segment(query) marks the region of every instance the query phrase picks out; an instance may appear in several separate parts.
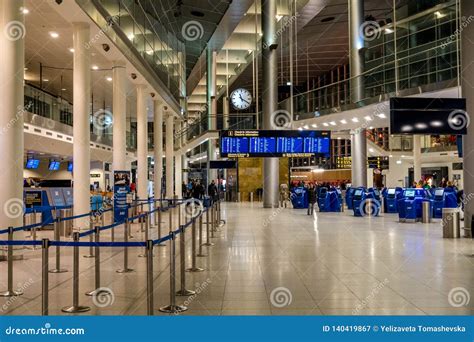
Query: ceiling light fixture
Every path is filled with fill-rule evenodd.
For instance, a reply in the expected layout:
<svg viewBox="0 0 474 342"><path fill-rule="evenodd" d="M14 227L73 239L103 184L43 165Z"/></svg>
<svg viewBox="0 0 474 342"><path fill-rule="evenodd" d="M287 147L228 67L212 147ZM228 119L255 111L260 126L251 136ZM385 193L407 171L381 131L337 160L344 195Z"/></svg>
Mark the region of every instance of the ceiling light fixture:
<svg viewBox="0 0 474 342"><path fill-rule="evenodd" d="M93 70L97 70L100 68L96 65L93 65L92 68Z"/></svg>
<svg viewBox="0 0 474 342"><path fill-rule="evenodd" d="M48 33L50 34L49 35L53 38L55 38L55 39L59 37L59 34L56 32L52 31Z"/></svg>
<svg viewBox="0 0 474 342"><path fill-rule="evenodd" d="M74 48L69 48L69 51L72 53L74 53L75 49L74 51Z"/></svg>

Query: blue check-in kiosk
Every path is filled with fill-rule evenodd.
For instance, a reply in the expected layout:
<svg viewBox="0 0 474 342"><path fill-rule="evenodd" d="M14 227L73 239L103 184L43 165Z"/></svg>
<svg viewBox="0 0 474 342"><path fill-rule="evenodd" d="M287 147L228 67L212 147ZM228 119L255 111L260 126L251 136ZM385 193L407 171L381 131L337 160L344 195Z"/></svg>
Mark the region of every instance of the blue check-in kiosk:
<svg viewBox="0 0 474 342"><path fill-rule="evenodd" d="M296 187L291 190L291 201L294 209L301 209L308 208L308 192L306 188L304 187Z"/></svg>
<svg viewBox="0 0 474 342"><path fill-rule="evenodd" d="M363 204L362 204L365 200L367 195L366 193L366 189L364 188L355 188L354 191L352 198L352 208L354 211L354 216L356 216L360 217L366 215L363 211Z"/></svg>
<svg viewBox="0 0 474 342"><path fill-rule="evenodd" d="M420 220L422 217L422 203L425 201L429 201L431 204L430 196L429 192L424 189L412 188L408 188L404 190L402 198L397 202L399 213L399 221L405 221L409 220L414 221Z"/></svg>
<svg viewBox="0 0 474 342"><path fill-rule="evenodd" d="M346 189L346 194L345 198L348 209L352 210L353 208L353 197L356 190L356 188L351 188L353 187Z"/></svg>
<svg viewBox="0 0 474 342"><path fill-rule="evenodd" d="M330 198L331 210L333 212L340 212L342 208L343 199L342 198L342 193L340 189L336 188L331 190Z"/></svg>
<svg viewBox="0 0 474 342"><path fill-rule="evenodd" d="M433 218L442 218L442 208L457 208L457 196L456 192L452 189L448 188L444 189L445 188L438 188L434 191L433 206Z"/></svg>
<svg viewBox="0 0 474 342"><path fill-rule="evenodd" d="M330 194L327 188L323 187L319 189L318 198L318 203L319 211L322 212L327 212L331 211Z"/></svg>
<svg viewBox="0 0 474 342"><path fill-rule="evenodd" d="M385 206L385 212L388 213L398 213L398 201L403 195L403 189L399 187L395 188L389 188L387 189L383 198Z"/></svg>

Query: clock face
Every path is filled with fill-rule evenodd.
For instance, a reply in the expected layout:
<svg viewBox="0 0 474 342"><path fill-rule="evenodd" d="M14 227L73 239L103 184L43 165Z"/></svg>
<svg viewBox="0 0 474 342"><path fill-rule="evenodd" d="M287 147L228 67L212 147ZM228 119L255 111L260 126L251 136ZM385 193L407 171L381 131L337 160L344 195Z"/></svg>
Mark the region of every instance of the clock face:
<svg viewBox="0 0 474 342"><path fill-rule="evenodd" d="M244 110L250 107L250 106L252 102L252 96L248 90L241 88L234 90L231 94L231 101L234 108L238 110Z"/></svg>

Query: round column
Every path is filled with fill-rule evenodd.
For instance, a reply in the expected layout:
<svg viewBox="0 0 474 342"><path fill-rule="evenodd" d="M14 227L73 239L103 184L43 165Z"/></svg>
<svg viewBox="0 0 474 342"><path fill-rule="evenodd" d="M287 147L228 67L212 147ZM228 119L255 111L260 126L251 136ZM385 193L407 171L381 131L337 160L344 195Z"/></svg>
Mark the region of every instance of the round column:
<svg viewBox="0 0 474 342"><path fill-rule="evenodd" d="M138 178L137 183L137 194L140 199L147 199L148 195L147 191L148 187L148 162L147 158L148 148L147 112L146 103L146 85L138 85L137 88L137 174Z"/></svg>
<svg viewBox="0 0 474 342"><path fill-rule="evenodd" d="M155 199L161 198L162 188L163 160L163 117L164 105L158 101L154 101L154 195Z"/></svg>
<svg viewBox="0 0 474 342"><path fill-rule="evenodd" d="M174 155L174 117L171 113L166 118L166 147L165 145L166 151L166 198L171 199L174 195L174 182L173 177L174 167L174 163L173 159Z"/></svg>
<svg viewBox="0 0 474 342"><path fill-rule="evenodd" d="M74 204L73 209L74 215L80 215L90 211L90 117L91 82L90 49L85 48L90 41L90 32L89 23L73 23L73 46L74 50L73 65L73 115L74 119L73 132L74 141L73 146L73 202ZM75 220L75 226L81 230L89 228L89 216Z"/></svg>
<svg viewBox="0 0 474 342"><path fill-rule="evenodd" d="M115 62L113 68L113 166L114 170L126 170L126 102L127 97L126 90L126 74L125 63L121 62Z"/></svg>

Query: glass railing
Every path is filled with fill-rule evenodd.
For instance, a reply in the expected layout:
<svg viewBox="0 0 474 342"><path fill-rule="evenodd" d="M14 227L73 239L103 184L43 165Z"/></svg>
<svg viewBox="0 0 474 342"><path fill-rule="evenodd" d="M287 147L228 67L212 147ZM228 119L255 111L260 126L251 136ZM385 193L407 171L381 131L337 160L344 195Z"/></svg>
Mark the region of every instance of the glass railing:
<svg viewBox="0 0 474 342"><path fill-rule="evenodd" d="M73 134L73 105L65 100L29 84L25 84L24 91L24 110L25 108L24 122L30 124L61 133L72 136ZM91 112L91 141L97 143L112 146L112 126L102 129L98 129L94 123L93 114ZM136 131L127 132L127 148L132 151L136 149Z"/></svg>
<svg viewBox="0 0 474 342"><path fill-rule="evenodd" d="M462 19L467 21L471 19L460 18L456 5L456 1L450 1L399 21L396 25L390 24L383 26L374 23L374 30L366 43L367 47L365 55L365 72L361 75L364 77L365 91L363 98L357 103L351 103L351 78L319 87L315 89L293 96L293 102L294 120L300 120L320 116L379 102L397 94L405 96L425 91L433 91L457 85L459 52L459 27ZM288 102L292 99L287 99L281 103L282 107L289 108Z"/></svg>
<svg viewBox="0 0 474 342"><path fill-rule="evenodd" d="M183 86L186 81L184 44L175 37L175 35L167 31L159 21L161 6L159 2L150 2L151 9L145 9L139 1L129 0L100 0L99 2L108 13L115 23L122 31L142 57L154 70L163 83L166 85L177 101L185 97L185 90Z"/></svg>

